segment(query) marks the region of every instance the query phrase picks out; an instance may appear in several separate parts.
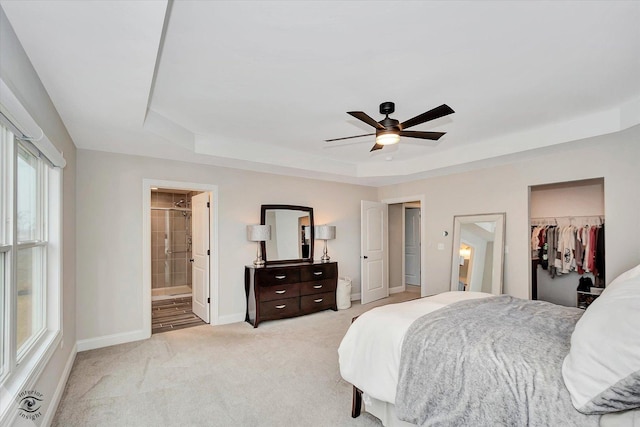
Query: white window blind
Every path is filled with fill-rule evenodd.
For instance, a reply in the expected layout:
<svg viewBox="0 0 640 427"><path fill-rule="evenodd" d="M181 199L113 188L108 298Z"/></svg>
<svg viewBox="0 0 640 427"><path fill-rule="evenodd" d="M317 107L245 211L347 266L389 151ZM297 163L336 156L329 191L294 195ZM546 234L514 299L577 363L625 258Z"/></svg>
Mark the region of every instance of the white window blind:
<svg viewBox="0 0 640 427"><path fill-rule="evenodd" d="M58 151L54 144L50 141L3 80L0 78L0 122L10 130L19 140L24 141L27 148L30 144L37 152L37 156L44 160L52 166L63 168L67 164L62 153Z"/></svg>

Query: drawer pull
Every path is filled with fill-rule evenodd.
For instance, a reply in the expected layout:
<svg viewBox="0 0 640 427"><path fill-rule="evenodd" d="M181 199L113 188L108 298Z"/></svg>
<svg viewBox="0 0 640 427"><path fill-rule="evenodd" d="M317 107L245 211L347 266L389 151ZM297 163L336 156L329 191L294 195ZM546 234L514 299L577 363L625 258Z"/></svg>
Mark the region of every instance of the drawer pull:
<svg viewBox="0 0 640 427"><path fill-rule="evenodd" d="M319 303L323 301L323 298L318 298L320 299L315 299L314 301L315 303Z"/></svg>
<svg viewBox="0 0 640 427"><path fill-rule="evenodd" d="M285 276L287 275L277 275L276 274L275 279L281 280L287 277Z"/></svg>
<svg viewBox="0 0 640 427"><path fill-rule="evenodd" d="M316 284L318 285L314 285L313 288L316 289L320 289L324 286L320 284Z"/></svg>
<svg viewBox="0 0 640 427"><path fill-rule="evenodd" d="M323 274L323 272L321 271L316 271L312 273L315 274L313 275L319 276Z"/></svg>
<svg viewBox="0 0 640 427"><path fill-rule="evenodd" d="M286 293L286 290L276 290L275 293L278 294L282 294Z"/></svg>
<svg viewBox="0 0 640 427"><path fill-rule="evenodd" d="M277 309L284 309L286 306L286 304L281 304L283 305L278 305L274 307Z"/></svg>

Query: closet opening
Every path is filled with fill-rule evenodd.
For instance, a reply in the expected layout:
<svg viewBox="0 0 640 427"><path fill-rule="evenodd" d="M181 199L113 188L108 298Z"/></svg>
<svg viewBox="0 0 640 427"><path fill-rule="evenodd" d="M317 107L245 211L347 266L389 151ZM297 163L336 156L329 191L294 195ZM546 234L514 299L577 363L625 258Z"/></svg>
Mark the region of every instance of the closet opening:
<svg viewBox="0 0 640 427"><path fill-rule="evenodd" d="M605 285L605 221L604 198L604 177L584 180L529 186L529 237L531 252L531 298L584 309L599 296Z"/></svg>

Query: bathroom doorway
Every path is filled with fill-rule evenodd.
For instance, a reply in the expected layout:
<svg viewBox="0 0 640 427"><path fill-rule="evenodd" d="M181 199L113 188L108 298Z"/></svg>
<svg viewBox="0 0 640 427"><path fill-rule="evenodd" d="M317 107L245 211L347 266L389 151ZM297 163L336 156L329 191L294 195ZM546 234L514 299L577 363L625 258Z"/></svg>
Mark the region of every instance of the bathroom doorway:
<svg viewBox="0 0 640 427"><path fill-rule="evenodd" d="M161 188L153 187L151 191L151 278L152 334L206 324L193 310L193 235L194 227L192 211L192 198L202 192L196 191Z"/></svg>
<svg viewBox="0 0 640 427"><path fill-rule="evenodd" d="M216 185L161 180L143 179L143 308L143 328L149 338L154 333L203 324L218 324L218 281L217 206L218 194Z"/></svg>

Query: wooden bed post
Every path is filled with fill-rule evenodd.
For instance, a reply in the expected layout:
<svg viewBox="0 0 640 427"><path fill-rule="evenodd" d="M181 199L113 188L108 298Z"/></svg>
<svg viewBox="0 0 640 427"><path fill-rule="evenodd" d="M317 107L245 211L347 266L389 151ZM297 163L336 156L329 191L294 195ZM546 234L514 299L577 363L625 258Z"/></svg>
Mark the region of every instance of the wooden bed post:
<svg viewBox="0 0 640 427"><path fill-rule="evenodd" d="M354 386L353 385L352 407L352 412L351 414L352 418L356 418L361 415L362 403L362 391L356 387Z"/></svg>
<svg viewBox="0 0 640 427"><path fill-rule="evenodd" d="M362 403L362 391L355 386L351 386L353 387L352 398L352 410L351 414L352 418L356 418L361 415ZM352 323L360 316L356 316L352 318Z"/></svg>

